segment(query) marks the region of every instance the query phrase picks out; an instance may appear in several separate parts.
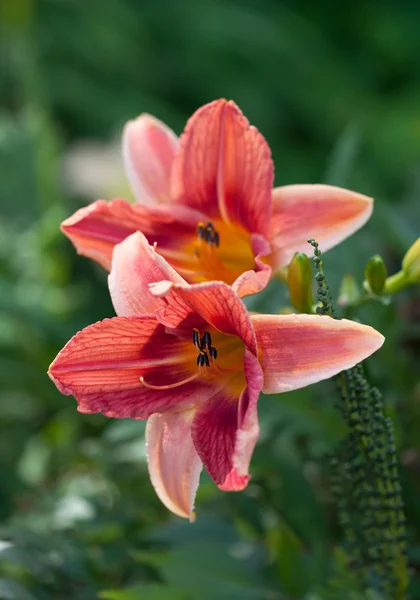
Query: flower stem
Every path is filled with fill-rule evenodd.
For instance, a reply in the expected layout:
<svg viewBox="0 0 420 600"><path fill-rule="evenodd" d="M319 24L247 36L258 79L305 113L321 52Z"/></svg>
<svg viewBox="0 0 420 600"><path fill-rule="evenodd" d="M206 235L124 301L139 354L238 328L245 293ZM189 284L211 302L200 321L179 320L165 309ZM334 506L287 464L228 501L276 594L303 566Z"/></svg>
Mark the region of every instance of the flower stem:
<svg viewBox="0 0 420 600"><path fill-rule="evenodd" d="M406 287L409 283L407 280L405 273L402 270L387 278L385 282L384 291L385 294L394 294Z"/></svg>
<svg viewBox="0 0 420 600"><path fill-rule="evenodd" d="M376 590L393 600L404 600L408 581L408 572L406 558L406 540L405 519L397 466L397 460L392 421L385 416L380 392L369 384L364 374L362 365L358 365L339 374L334 378L341 400L336 405L348 427L348 432L331 461L331 489L338 508L338 516L343 529L347 554L362 591ZM313 239L308 241L314 248L316 270L318 313L335 316L318 245ZM353 302L347 307L354 307Z"/></svg>

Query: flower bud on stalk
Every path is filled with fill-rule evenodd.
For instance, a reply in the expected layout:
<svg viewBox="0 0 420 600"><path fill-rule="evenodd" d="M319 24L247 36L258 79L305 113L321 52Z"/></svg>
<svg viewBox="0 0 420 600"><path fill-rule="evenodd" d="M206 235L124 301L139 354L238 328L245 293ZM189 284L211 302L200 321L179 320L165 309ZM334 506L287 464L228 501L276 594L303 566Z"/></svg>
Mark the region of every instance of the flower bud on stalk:
<svg viewBox="0 0 420 600"><path fill-rule="evenodd" d="M368 262L365 269L365 277L371 291L375 294L379 294L384 290L385 283L387 276L387 272L386 267L382 258L380 255L374 255Z"/></svg>
<svg viewBox="0 0 420 600"><path fill-rule="evenodd" d="M288 268L288 283L290 298L293 305L296 309L303 313L313 313L312 271L311 262L305 253L296 252Z"/></svg>
<svg viewBox="0 0 420 600"><path fill-rule="evenodd" d="M420 238L418 238L406 253L402 261L402 269L395 274L387 278L384 291L389 294L394 294L410 284L416 284L420 283Z"/></svg>

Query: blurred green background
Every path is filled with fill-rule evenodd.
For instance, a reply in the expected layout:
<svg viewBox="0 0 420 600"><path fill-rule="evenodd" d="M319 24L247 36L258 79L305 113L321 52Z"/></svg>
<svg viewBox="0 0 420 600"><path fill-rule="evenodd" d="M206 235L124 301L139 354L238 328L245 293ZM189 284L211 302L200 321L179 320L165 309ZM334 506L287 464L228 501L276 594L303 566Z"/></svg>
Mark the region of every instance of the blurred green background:
<svg viewBox="0 0 420 600"><path fill-rule="evenodd" d="M317 600L343 598L345 576L337 550L342 536L330 494L326 454L335 448L345 429L333 404L336 392L330 381L282 396L263 397L260 402L261 438L252 461L252 483L240 494L221 493L205 474L197 498L198 521L193 526L169 514L156 498L145 468L144 423L77 414L74 399L60 395L45 374L49 364L63 344L80 328L114 313L107 292L105 271L78 255L59 231L59 222L95 197L125 196L126 183L120 170L118 136L125 121L144 111L155 114L180 133L189 115L202 104L219 97L233 98L270 142L276 167L276 184L323 182L344 186L375 197L375 213L367 227L324 257L327 276L335 295L343 274L350 272L362 279L365 262L377 251L383 255L390 272L397 271L404 252L420 234L420 3L411 0L335 2L303 0L0 0L0 470L0 598L16 600L143 600L284 599ZM354 315L377 328L388 338L383 348L367 363L371 379L380 388L395 425L408 523L412 598L420 598L420 294L413 287L399 295L391 306L367 306ZM274 284L250 304L261 311L278 312L288 301L281 284Z"/></svg>

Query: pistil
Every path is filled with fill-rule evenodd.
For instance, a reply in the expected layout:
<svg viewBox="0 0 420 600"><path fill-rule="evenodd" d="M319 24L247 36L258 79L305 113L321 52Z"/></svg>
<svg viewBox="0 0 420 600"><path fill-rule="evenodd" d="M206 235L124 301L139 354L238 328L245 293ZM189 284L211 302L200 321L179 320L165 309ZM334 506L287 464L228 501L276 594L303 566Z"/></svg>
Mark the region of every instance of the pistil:
<svg viewBox="0 0 420 600"><path fill-rule="evenodd" d="M199 377L199 373L196 373L178 382L172 384L164 385L156 385L146 382L143 376L140 377L140 383L145 387L152 390L166 390L175 388L181 386L194 380Z"/></svg>

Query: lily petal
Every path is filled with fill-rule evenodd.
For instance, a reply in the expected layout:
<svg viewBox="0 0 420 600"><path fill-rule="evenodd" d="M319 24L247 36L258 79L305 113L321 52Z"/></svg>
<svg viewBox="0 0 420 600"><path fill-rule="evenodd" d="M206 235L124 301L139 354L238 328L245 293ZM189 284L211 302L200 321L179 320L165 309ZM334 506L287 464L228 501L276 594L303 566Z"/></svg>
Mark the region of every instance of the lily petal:
<svg viewBox="0 0 420 600"><path fill-rule="evenodd" d="M272 271L271 266L262 261L261 256L266 256L270 254L270 247L266 240L258 234L251 234L251 242L252 248L255 258L255 269L246 271L240 275L232 285L233 290L241 297L257 293L266 287L270 279Z"/></svg>
<svg viewBox="0 0 420 600"><path fill-rule="evenodd" d="M275 270L288 265L295 252L309 252L308 238L315 238L323 252L335 246L363 226L369 218L373 209L373 199L361 194L346 189L322 184L308 185L301 184L280 187L273 189L273 213L271 221L271 231L268 237L272 250L270 258L270 263Z"/></svg>
<svg viewBox="0 0 420 600"><path fill-rule="evenodd" d="M149 292L149 284L165 280L180 284L186 284L183 279L154 249L148 242L145 236L139 231L130 236L115 248L113 258L111 271L108 280L111 297L116 313L121 316L128 316L138 314L154 313L161 304L158 298Z"/></svg>
<svg viewBox="0 0 420 600"><path fill-rule="evenodd" d="M212 218L222 217L225 221L239 223L248 231L268 235L271 210L271 192L274 172L270 149L266 141L256 128L252 127L234 102L220 99L203 106L190 118L180 139L180 148L174 161L171 177L171 200L189 206L207 214Z"/></svg>
<svg viewBox="0 0 420 600"><path fill-rule="evenodd" d="M245 357L245 371L247 384L242 391L238 399L227 387L198 407L193 422L191 432L195 447L208 472L221 489L225 491L239 491L245 488L250 478L248 471L251 458L259 433L259 429L257 413L257 403L263 382L262 370L255 356L246 350Z"/></svg>
<svg viewBox="0 0 420 600"><path fill-rule="evenodd" d="M108 203L102 200L98 200L86 207L80 209L61 224L61 230L72 242L78 253L94 260L106 269L110 270L114 246L122 241L131 234L144 226L145 217L137 211L135 207L125 200L116 199Z"/></svg>
<svg viewBox="0 0 420 600"><path fill-rule="evenodd" d="M294 390L333 376L345 369L349 369L369 356L383 345L384 337L371 327L345 319L337 320L327 316L311 315L250 315L256 334L260 361L264 374L264 383L263 392L268 393L276 393Z"/></svg>
<svg viewBox="0 0 420 600"><path fill-rule="evenodd" d="M101 413L108 417L121 418L146 419L152 414L187 409L212 396L220 386L198 378L195 363L195 354L187 354L191 344L166 333L165 329L152 315L117 317L98 322L77 333L61 351L51 365L48 373L61 393L74 396L78 402L78 411L85 413ZM144 378L146 385L142 383L140 378Z"/></svg>
<svg viewBox="0 0 420 600"><path fill-rule="evenodd" d="M137 119L129 121L125 126L123 134L122 150L126 173L134 195L139 203L147 204L164 203L169 201L169 186L170 174L175 155L178 148L178 139L174 132L161 121L148 114L142 114Z"/></svg>
<svg viewBox="0 0 420 600"><path fill-rule="evenodd" d="M195 497L198 487L202 464L193 443L191 436L191 425L195 412L193 408L192 410L173 413L155 414L148 419L146 430L146 444L149 472L152 483L159 498L166 507L178 516L195 520L195 515L193 511Z"/></svg>
<svg viewBox="0 0 420 600"><path fill-rule="evenodd" d="M251 352L256 356L256 340L248 312L244 304L233 289L223 282L208 282L190 285L186 284L182 285L163 281L153 285L150 289L153 294L159 297L164 297L171 293L171 302L160 308L157 314L158 319L168 327L177 328L187 316L180 311L179 307L189 306L191 312L195 313L218 330L229 335L235 335L242 339ZM174 300L178 298L178 304Z"/></svg>

